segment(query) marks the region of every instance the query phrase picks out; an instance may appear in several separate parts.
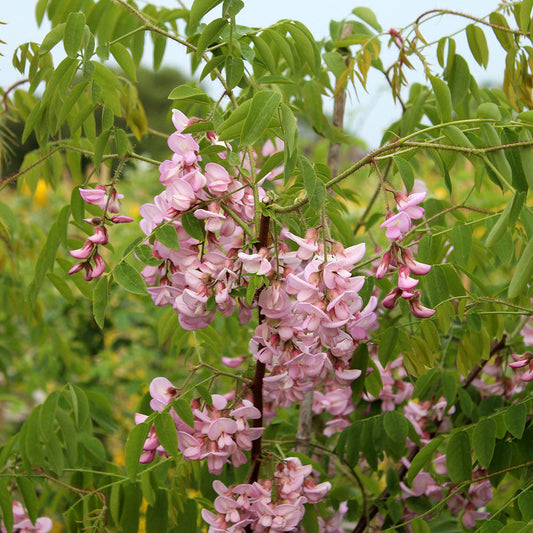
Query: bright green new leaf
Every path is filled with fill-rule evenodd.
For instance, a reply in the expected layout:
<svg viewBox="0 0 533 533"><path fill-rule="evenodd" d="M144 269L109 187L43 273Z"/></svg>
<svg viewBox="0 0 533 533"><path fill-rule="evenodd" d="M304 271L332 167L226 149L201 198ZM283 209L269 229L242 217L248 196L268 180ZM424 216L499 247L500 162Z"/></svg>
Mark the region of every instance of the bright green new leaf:
<svg viewBox="0 0 533 533"><path fill-rule="evenodd" d="M39 55L44 55L50 51L63 37L65 33L66 23L61 23L53 28L44 38L40 46L39 51Z"/></svg>
<svg viewBox="0 0 533 533"><path fill-rule="evenodd" d="M209 98L203 90L187 85L181 85L172 90L167 99L174 100L184 100L191 103L209 104L210 100Z"/></svg>
<svg viewBox="0 0 533 533"><path fill-rule="evenodd" d="M63 43L66 54L73 59L77 58L77 53L80 49L82 43L85 24L85 15L81 12L76 12L72 11L68 16L64 33L64 38Z"/></svg>
<svg viewBox="0 0 533 533"><path fill-rule="evenodd" d="M215 7L223 1L221 0L194 0L190 12L187 29L189 33L193 33L196 29L202 17L210 11Z"/></svg>
<svg viewBox="0 0 533 533"><path fill-rule="evenodd" d="M452 122L452 102L451 93L449 88L445 81L434 76L429 76L435 95L438 110L441 122Z"/></svg>
<svg viewBox="0 0 533 533"><path fill-rule="evenodd" d="M382 28L378 21L376 16L372 10L366 7L357 7L351 11L353 14L368 24L378 32L382 32Z"/></svg>
<svg viewBox="0 0 533 533"><path fill-rule="evenodd" d="M468 44L474 58L479 65L485 68L487 67L489 58L489 51L486 38L484 32L480 27L473 24L469 24L466 29Z"/></svg>
<svg viewBox="0 0 533 533"><path fill-rule="evenodd" d="M118 42L110 45L110 51L113 56L119 65L124 71L130 79L137 82L136 70L134 61L130 53L125 46Z"/></svg>

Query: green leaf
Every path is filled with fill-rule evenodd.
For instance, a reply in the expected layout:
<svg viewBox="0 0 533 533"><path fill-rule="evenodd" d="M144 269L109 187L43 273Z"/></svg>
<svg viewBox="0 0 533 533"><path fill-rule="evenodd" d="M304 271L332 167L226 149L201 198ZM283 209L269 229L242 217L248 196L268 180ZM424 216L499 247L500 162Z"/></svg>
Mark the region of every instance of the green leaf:
<svg viewBox="0 0 533 533"><path fill-rule="evenodd" d="M474 428L473 437L473 446L474 454L477 458L479 462L483 467L488 468L492 459L494 452L496 440L496 424L494 420L490 418L486 418L479 421Z"/></svg>
<svg viewBox="0 0 533 533"><path fill-rule="evenodd" d="M411 191L413 187L414 183L414 173L413 169L411 165L408 161L403 158L399 157L395 157L394 160L397 166L397 167L407 191Z"/></svg>
<svg viewBox="0 0 533 533"><path fill-rule="evenodd" d="M180 246L177 232L175 227L171 224L165 224L158 226L155 230L155 236L157 240L167 248L179 250Z"/></svg>
<svg viewBox="0 0 533 533"><path fill-rule="evenodd" d="M107 275L100 277L94 287L93 294L93 314L95 321L100 328L103 329L108 299L109 283L109 277Z"/></svg>
<svg viewBox="0 0 533 533"><path fill-rule="evenodd" d="M474 58L479 65L485 68L487 67L489 58L489 51L486 38L484 32L480 27L473 24L471 24L466 27L466 33L469 46L470 49Z"/></svg>
<svg viewBox="0 0 533 533"><path fill-rule="evenodd" d="M511 32L502 30L501 27L505 28L508 30L510 30L509 26L506 20L505 16L498 12L492 12L489 16L489 20L492 25L492 28L498 40L504 49L508 52L512 51L515 47L515 43L514 38Z"/></svg>
<svg viewBox="0 0 533 533"><path fill-rule="evenodd" d="M450 90L446 82L439 78L433 76L429 76L435 95L439 116L442 123L448 122L452 122L452 99Z"/></svg>
<svg viewBox="0 0 533 533"><path fill-rule="evenodd" d="M117 152L118 158L123 158L126 154L131 148L130 142L126 133L122 128L115 129L115 141Z"/></svg>
<svg viewBox="0 0 533 533"><path fill-rule="evenodd" d="M13 529L14 520L12 506L12 500L7 488L7 483L9 482L9 478L6 478L6 480L0 480L0 508L2 512L2 523L6 529L8 533L12 533Z"/></svg>
<svg viewBox="0 0 533 533"><path fill-rule="evenodd" d="M472 475L472 466L470 441L467 432L462 430L452 434L446 449L446 465L450 479L454 482L458 482L471 479Z"/></svg>
<svg viewBox="0 0 533 533"><path fill-rule="evenodd" d="M383 423L386 434L392 441L403 446L409 431L409 424L406 418L399 412L394 410L385 412L383 419Z"/></svg>
<svg viewBox="0 0 533 533"><path fill-rule="evenodd" d="M434 438L427 444L421 449L418 452L413 459L409 468L407 478L408 483L411 484L416 476L424 467L431 459L433 455L444 439L441 435L440 437Z"/></svg>
<svg viewBox="0 0 533 533"><path fill-rule="evenodd" d="M144 422L133 427L127 439L125 447L125 465L127 474L132 481L135 481L140 464L139 459L142 453L144 444L150 428L150 424L145 422Z"/></svg>
<svg viewBox="0 0 533 533"><path fill-rule="evenodd" d="M504 414L504 419L505 425L510 433L517 439L521 439L524 431L527 417L527 408L525 404L515 404L517 405L512 405L508 408L506 410Z"/></svg>
<svg viewBox="0 0 533 533"><path fill-rule="evenodd" d="M85 203L82 198L79 192L80 187L75 187L72 191L70 201L71 210L74 220L79 223L82 223L85 215Z"/></svg>
<svg viewBox="0 0 533 533"><path fill-rule="evenodd" d="M483 118L492 120L496 121L500 121L502 118L501 113L499 107L495 103L491 102L483 102L478 106L476 114L478 118Z"/></svg>
<svg viewBox="0 0 533 533"><path fill-rule="evenodd" d="M66 54L73 59L77 58L77 53L80 49L82 43L85 24L85 15L81 12L76 12L72 11L68 16L64 33L64 38L63 43Z"/></svg>
<svg viewBox="0 0 533 533"><path fill-rule="evenodd" d="M194 216L193 212L188 212L183 214L181 220L184 230L192 237L200 242L203 242L205 238L205 231L204 224Z"/></svg>
<svg viewBox="0 0 533 533"><path fill-rule="evenodd" d="M65 33L66 23L61 23L53 28L44 38L41 44L39 49L39 53L41 56L47 53L58 43L63 39Z"/></svg>
<svg viewBox="0 0 533 533"><path fill-rule="evenodd" d="M135 82L137 81L135 64L132 57L126 47L120 43L117 42L110 45L110 51L113 56L119 65L131 80Z"/></svg>
<svg viewBox="0 0 533 533"><path fill-rule="evenodd" d="M95 168L99 168L104 154L107 146L111 131L110 128L103 131L98 137L95 144L94 159L93 157Z"/></svg>
<svg viewBox="0 0 533 533"><path fill-rule="evenodd" d="M372 10L366 7L358 7L352 10L353 14L368 24L378 32L382 32L382 28L377 19L376 16Z"/></svg>
<svg viewBox="0 0 533 533"><path fill-rule="evenodd" d="M37 500L33 483L26 477L17 477L17 483L24 505L28 512L28 516L34 526L38 517L37 506ZM35 445L36 443L32 444Z"/></svg>
<svg viewBox="0 0 533 533"><path fill-rule="evenodd" d="M318 177L312 164L307 157L301 155L298 159L298 165L301 171L304 187L307 193L309 200L310 207L317 213L322 207L326 198L327 194L326 188L322 180Z"/></svg>
<svg viewBox="0 0 533 533"><path fill-rule="evenodd" d="M304 504L305 509L305 513L303 518L301 522L302 530L306 533L319 533L318 516L314 505L310 504Z"/></svg>
<svg viewBox="0 0 533 533"><path fill-rule="evenodd" d="M151 247L145 244L140 244L135 249L135 253L139 260L145 264L151 266L157 266L161 264L163 260L155 258Z"/></svg>
<svg viewBox="0 0 533 533"><path fill-rule="evenodd" d="M243 0L224 0L222 12L224 17L228 17L227 18L236 16L245 6Z"/></svg>
<svg viewBox="0 0 533 533"><path fill-rule="evenodd" d="M188 103L210 104L210 100L204 91L195 87L192 87L188 85L181 85L172 90L167 99L174 100L184 100Z"/></svg>
<svg viewBox="0 0 533 533"><path fill-rule="evenodd" d="M40 429L41 433L45 439L49 439L50 435L54 433L54 423L56 410L57 408L59 392L55 391L48 396L42 405L39 414L39 421Z"/></svg>
<svg viewBox="0 0 533 533"><path fill-rule="evenodd" d="M431 533L431 531L430 527L426 521L419 518L415 518L412 523L411 525L412 529L412 533Z"/></svg>
<svg viewBox="0 0 533 533"><path fill-rule="evenodd" d="M171 415L167 412L162 412L154 420L155 429L159 440L166 452L175 457L178 453L178 441L176 425Z"/></svg>
<svg viewBox="0 0 533 533"><path fill-rule="evenodd" d="M191 409L189 402L183 398L177 398L172 402L172 406L173 406L177 414L181 420L191 427L194 427L194 416Z"/></svg>
<svg viewBox="0 0 533 533"><path fill-rule="evenodd" d="M221 0L194 0L190 12L187 28L188 33L193 33L196 29L202 17L210 11L215 7L223 1Z"/></svg>
<svg viewBox="0 0 533 533"><path fill-rule="evenodd" d="M147 295L146 285L140 273L130 265L126 263L119 263L113 271L114 278L118 285L130 292L136 294L143 295Z"/></svg>
<svg viewBox="0 0 533 533"><path fill-rule="evenodd" d="M397 343L399 334L398 328L394 327L389 327L383 334L379 343L378 356L380 363L384 366L394 358L398 353L398 348L399 348Z"/></svg>
<svg viewBox="0 0 533 533"><path fill-rule="evenodd" d="M264 134L276 112L281 101L281 94L271 91L260 91L253 97L249 111L242 128L240 145L249 145L254 143Z"/></svg>
<svg viewBox="0 0 533 533"><path fill-rule="evenodd" d="M209 46L214 42L218 41L220 35L224 29L228 24L227 18L217 18L209 23L203 30L198 41L197 46L196 54L197 58L201 58L202 55L205 50Z"/></svg>
<svg viewBox="0 0 533 533"><path fill-rule="evenodd" d="M533 235L529 241L525 249L521 255L510 283L508 291L508 297L513 298L518 297L526 291L527 284L530 282L533 275Z"/></svg>
<svg viewBox="0 0 533 533"><path fill-rule="evenodd" d="M230 113L228 117L217 129L220 140L232 140L240 136L242 132L244 122L248 115L251 106L252 100L246 100Z"/></svg>
<svg viewBox="0 0 533 533"><path fill-rule="evenodd" d="M65 280L53 272L47 273L47 277L62 296L70 303L74 303L75 299L71 289Z"/></svg>
<svg viewBox="0 0 533 533"><path fill-rule="evenodd" d="M142 493L138 483L125 484L123 491L123 497L121 505L120 528L121 533L137 533L139 529L140 509L142 502Z"/></svg>
<svg viewBox="0 0 533 533"><path fill-rule="evenodd" d="M225 63L226 81L227 85L230 90L237 86L241 80L244 73L244 63L240 57L236 57L228 56Z"/></svg>
<svg viewBox="0 0 533 533"><path fill-rule="evenodd" d="M449 125L444 127L442 131L454 146L473 148L473 145L463 132L455 125Z"/></svg>
<svg viewBox="0 0 533 533"><path fill-rule="evenodd" d="M472 252L472 231L470 226L466 225L457 225L452 229L451 236L454 249L453 252L455 260L461 265L466 267L467 264Z"/></svg>
<svg viewBox="0 0 533 533"><path fill-rule="evenodd" d="M533 520L533 491L530 490L526 492L522 492L518 498L518 506L523 518L528 521Z"/></svg>
<svg viewBox="0 0 533 533"><path fill-rule="evenodd" d="M154 505L149 505L146 510L146 533L162 533L168 531L168 491L160 488L156 492Z"/></svg>
<svg viewBox="0 0 533 533"><path fill-rule="evenodd" d="M285 153L286 153L285 160L289 159L296 151L298 144L298 133L295 116L291 109L285 103L281 103L280 109L281 111L281 125L284 133Z"/></svg>
<svg viewBox="0 0 533 533"><path fill-rule="evenodd" d="M61 476L64 471L64 460L63 453L60 442L58 438L55 433L51 433L45 444L45 452L49 463L52 470L57 476Z"/></svg>
<svg viewBox="0 0 533 533"><path fill-rule="evenodd" d="M520 15L518 23L520 28L524 33L528 33L531 22L531 11L533 7L533 0L523 0L520 5Z"/></svg>

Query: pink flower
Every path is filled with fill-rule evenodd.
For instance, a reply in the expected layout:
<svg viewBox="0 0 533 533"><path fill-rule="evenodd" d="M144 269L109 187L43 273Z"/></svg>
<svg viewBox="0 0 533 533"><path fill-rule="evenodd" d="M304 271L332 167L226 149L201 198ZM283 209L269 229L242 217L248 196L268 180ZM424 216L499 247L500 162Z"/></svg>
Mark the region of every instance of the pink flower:
<svg viewBox="0 0 533 533"><path fill-rule="evenodd" d="M431 269L431 265L419 262L415 260L412 254L409 249L402 248L401 255L405 265L406 265L411 273L417 275L424 275L428 273Z"/></svg>
<svg viewBox="0 0 533 533"><path fill-rule="evenodd" d="M419 318L428 318L434 315L436 311L432 309L427 308L421 305L419 297L419 293L417 296L415 293L415 296L408 300L413 315ZM418 290L414 292L419 292Z"/></svg>
<svg viewBox="0 0 533 533"><path fill-rule="evenodd" d="M402 211L396 214L389 213L385 221L381 224L380 228L386 228L386 236L391 242L399 240L412 228L411 218L406 213Z"/></svg>
<svg viewBox="0 0 533 533"><path fill-rule="evenodd" d="M72 250L69 252L71 256L77 259L87 259L91 254L94 247L94 245L90 240L86 241L83 247L75 250Z"/></svg>

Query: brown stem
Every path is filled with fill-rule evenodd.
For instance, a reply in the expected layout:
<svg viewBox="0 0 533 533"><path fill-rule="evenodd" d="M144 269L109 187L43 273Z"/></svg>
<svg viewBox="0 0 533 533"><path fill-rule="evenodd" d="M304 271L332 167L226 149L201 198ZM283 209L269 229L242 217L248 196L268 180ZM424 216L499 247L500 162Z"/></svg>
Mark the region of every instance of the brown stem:
<svg viewBox="0 0 533 533"><path fill-rule="evenodd" d="M337 85L334 100L333 118L332 122L333 126L342 130L343 128L345 110L346 94L346 87L344 83L341 87ZM331 143L329 148L327 164L331 171L331 176L334 177L337 175L338 171L340 151L340 143ZM341 33L341 40L346 38L352 33L353 28L351 23L345 23ZM351 55L349 49L343 48L339 50L345 57L345 66L348 67L350 63L350 59ZM340 79L337 79L337 84L339 84Z"/></svg>
<svg viewBox="0 0 533 533"><path fill-rule="evenodd" d="M253 420L253 427L258 428L263 427L263 381L265 374L265 364L258 360L256 363L255 372L252 387L253 405L260 412L260 417ZM251 457L252 467L249 482L251 484L258 481L262 454L262 436L252 441ZM258 249L265 248L268 246L269 229L270 218L263 214L261 216L259 232L259 241L257 244ZM264 321L264 316L259 308L259 316L258 321L260 325Z"/></svg>
<svg viewBox="0 0 533 533"><path fill-rule="evenodd" d="M479 374L486 363L497 353L506 347L506 335L504 334L501 340L496 339L492 342L489 354L486 360L482 360L481 365L477 365L473 368L462 386L465 390ZM373 519L379 510L378 506L374 504L370 508L367 514L363 514L352 533L362 533L365 529L369 521ZM403 464L398 468L398 477L401 482L408 471L408 467ZM409 464L420 450L420 446L415 445L409 453L408 458ZM439 430L440 422L435 418L432 423L436 426L430 436L432 440ZM383 500L389 497L389 493L387 488L380 495L378 500Z"/></svg>

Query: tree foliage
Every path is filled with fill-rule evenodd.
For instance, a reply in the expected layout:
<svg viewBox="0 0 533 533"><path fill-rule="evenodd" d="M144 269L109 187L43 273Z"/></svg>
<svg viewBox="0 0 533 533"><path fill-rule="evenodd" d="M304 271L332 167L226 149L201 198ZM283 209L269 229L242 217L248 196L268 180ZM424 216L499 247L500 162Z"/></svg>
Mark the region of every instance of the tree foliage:
<svg viewBox="0 0 533 533"><path fill-rule="evenodd" d="M430 10L405 29L384 32L371 9L357 6L346 20L331 21L329 38L319 42L299 21L283 20L265 28L238 25L241 0L194 0L191 6L172 9L126 0L38 0L36 21L51 20L51 30L41 43L22 43L12 61L27 83L3 90L5 110L0 117L0 143L7 148L11 119L23 120L22 142L36 138L17 171L2 176L0 211L1 317L0 366L7 405L0 414L9 430L0 439L0 507L3 531L24 531L29 521L44 532L57 520L66 531L296 531L462 531L528 531L531 526L533 428L531 424L533 224L529 187L533 186L532 0L504 4L482 20L447 10ZM377 149L353 157L361 143L343 127L346 93L365 90L370 75L385 77L402 116L388 127ZM140 66L147 38L152 41L154 72L175 48L185 47L197 82L178 79L159 99L167 127L139 84L145 75ZM492 32L506 54L502 87L482 87L469 70L473 60L485 69L491 60L487 37ZM425 39L425 22L435 16L462 18L468 51L447 34L432 44ZM385 46L395 51L395 61L385 66L381 55ZM410 70L425 72L425 83L410 83Z"/></svg>

